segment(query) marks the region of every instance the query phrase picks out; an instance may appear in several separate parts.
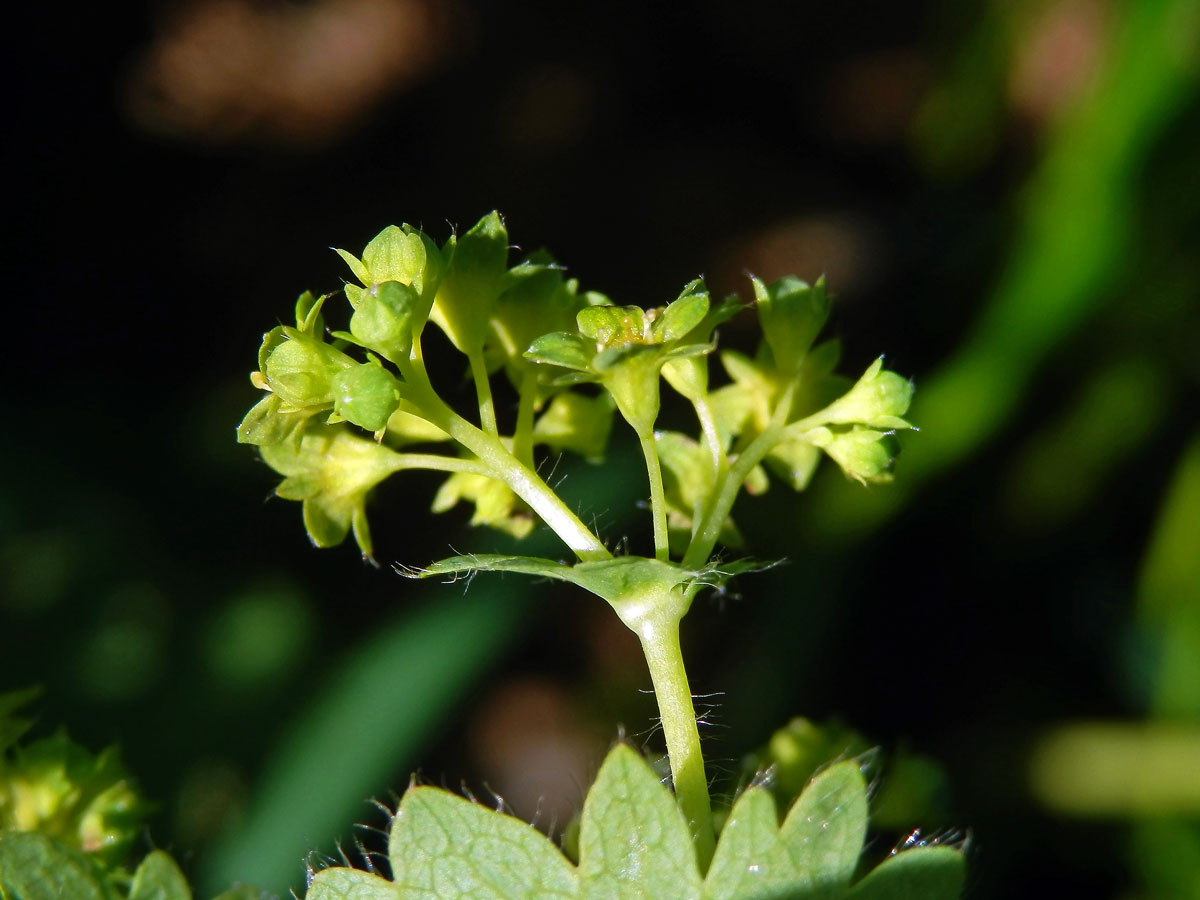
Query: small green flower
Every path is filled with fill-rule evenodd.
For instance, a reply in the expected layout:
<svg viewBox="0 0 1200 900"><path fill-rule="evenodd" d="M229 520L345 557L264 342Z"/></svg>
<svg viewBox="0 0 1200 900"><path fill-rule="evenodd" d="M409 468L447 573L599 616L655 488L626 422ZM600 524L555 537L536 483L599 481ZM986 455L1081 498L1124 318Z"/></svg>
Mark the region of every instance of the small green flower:
<svg viewBox="0 0 1200 900"><path fill-rule="evenodd" d="M537 368L537 363L524 357L524 351L540 336L550 331L565 331L574 327L577 313L590 306L606 302L606 298L593 292L580 294L577 281L564 279L562 270L546 252L539 251L505 273L501 283L501 292L491 315L488 343L489 370L504 365L511 382L518 390L522 389L525 373Z"/></svg>
<svg viewBox="0 0 1200 900"><path fill-rule="evenodd" d="M863 483L891 481L892 466L899 448L892 435L895 431L913 427L902 417L910 404L913 390L911 382L896 373L882 369L883 360L878 358L848 392L822 409L788 426L786 432L790 438L818 447L835 460L847 475Z"/></svg>
<svg viewBox="0 0 1200 900"><path fill-rule="evenodd" d="M613 404L609 395L603 394L595 398L589 398L577 393L567 393L557 394L536 422L534 428L534 442L545 445L556 451L567 450L594 462L600 461L604 454L611 429Z"/></svg>
<svg viewBox="0 0 1200 900"><path fill-rule="evenodd" d="M333 336L373 351L393 362L398 362L408 357L415 338L428 312L417 289L399 282L390 281L374 285L358 294L357 305L351 317L349 332L333 331Z"/></svg>
<svg viewBox="0 0 1200 900"><path fill-rule="evenodd" d="M285 403L294 408L332 407L334 399L333 381L342 371L357 365L353 359L319 339L298 329L284 327L277 329L283 340L275 344L266 356L262 370L262 382ZM274 332L263 342L274 341Z"/></svg>
<svg viewBox="0 0 1200 900"><path fill-rule="evenodd" d="M507 533L518 539L527 536L536 524L533 513L506 484L489 476L467 472L455 472L443 483L435 496L431 509L436 513L446 512L462 501L472 502L476 509L469 523L476 526L485 525Z"/></svg>
<svg viewBox="0 0 1200 900"><path fill-rule="evenodd" d="M441 252L447 264L436 294L430 318L439 325L458 349L468 356L482 352L487 335L491 316L503 286L508 249L508 235L498 213L493 211L460 237L451 236Z"/></svg>
<svg viewBox="0 0 1200 900"><path fill-rule="evenodd" d="M567 369L569 373L558 382L599 381L612 396L623 416L641 437L650 434L660 406L659 378L663 366L673 360L705 354L712 348L706 344L685 343L685 339L702 323L710 307L707 292L694 290L694 281L676 301L665 307L644 310L639 307L594 306L582 310L576 315L577 331L546 334L534 341L524 356L535 362Z"/></svg>
<svg viewBox="0 0 1200 900"><path fill-rule="evenodd" d="M786 377L796 375L814 341L826 322L830 307L830 299L826 293L823 276L812 286L795 277L787 276L766 287L757 277L752 277L757 309L765 340L771 351L776 368Z"/></svg>
<svg viewBox="0 0 1200 900"><path fill-rule="evenodd" d="M109 748L95 756L60 733L11 750L0 757L0 831L37 831L67 846L95 856L105 865L116 865L140 833L148 810L135 791L115 748Z"/></svg>
<svg viewBox="0 0 1200 900"><path fill-rule="evenodd" d="M713 473L707 449L685 434L671 431L657 431L654 436L659 456L663 465L665 497L668 507L668 524L671 552L681 555L686 549L695 519L702 505L710 496ZM739 548L743 546L742 538L731 518L727 518L722 527L720 542L728 547Z"/></svg>
<svg viewBox="0 0 1200 900"><path fill-rule="evenodd" d="M296 444L288 442L261 446L263 459L277 472L286 477L276 489L276 494L285 499L302 501L305 528L315 546L328 547L340 544L352 528L357 544L365 557L372 558L372 547L365 507L368 493L380 482L403 467L403 458L396 452L372 440L336 426L316 425L307 429Z"/></svg>
<svg viewBox="0 0 1200 900"><path fill-rule="evenodd" d="M400 400L400 385L396 378L375 360L343 370L333 379L335 417L346 420L369 431L376 432L386 427L392 414L397 410Z"/></svg>
<svg viewBox="0 0 1200 900"><path fill-rule="evenodd" d="M372 239L365 249L361 260L342 249L334 249L350 267L364 287L346 284L345 293L352 306L357 309L366 289L389 282L394 282L412 287L423 300L423 312L417 317L419 324L415 327L418 334L433 301L445 262L435 243L422 232L406 224L400 226L390 225Z"/></svg>

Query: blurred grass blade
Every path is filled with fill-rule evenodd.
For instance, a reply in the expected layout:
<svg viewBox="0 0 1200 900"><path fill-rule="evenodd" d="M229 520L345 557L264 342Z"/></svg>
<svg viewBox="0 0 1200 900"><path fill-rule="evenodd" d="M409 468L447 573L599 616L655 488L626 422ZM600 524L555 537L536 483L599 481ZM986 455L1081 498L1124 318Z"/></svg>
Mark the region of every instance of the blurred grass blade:
<svg viewBox="0 0 1200 900"><path fill-rule="evenodd" d="M1134 238L1137 180L1149 150L1196 90L1196 68L1186 47L1197 39L1195 17L1186 15L1192 0L1142 0L1117 7L1112 42L1091 94L1057 124L1039 167L1026 185L1019 229L1010 256L989 301L955 354L933 375L919 381L909 419L923 430L920 438L905 445L902 477L886 491L856 491L830 480L814 485L819 498L809 510L812 533L851 536L871 528L899 508L924 479L946 471L989 441L1022 404L1032 401L1026 391L1038 366L1109 295L1106 289L1120 275Z"/></svg>
<svg viewBox="0 0 1200 900"><path fill-rule="evenodd" d="M1200 720L1200 556L1197 533L1200 522L1200 437L1198 433L1186 449L1173 477L1143 563L1139 595L1141 625L1154 643L1158 652L1151 705L1153 713L1159 716Z"/></svg>
<svg viewBox="0 0 1200 900"><path fill-rule="evenodd" d="M352 649L280 743L251 799L249 819L212 850L199 875L202 896L227 888L235 881L252 882L284 895L289 887L303 887L304 855L310 850L333 852L335 839L351 844L349 823L364 820L367 799L405 786L391 783L398 773L414 768L432 731L457 708L464 693L507 646L526 607L515 582L491 584L466 596L454 590L442 601L380 629L364 646Z"/></svg>

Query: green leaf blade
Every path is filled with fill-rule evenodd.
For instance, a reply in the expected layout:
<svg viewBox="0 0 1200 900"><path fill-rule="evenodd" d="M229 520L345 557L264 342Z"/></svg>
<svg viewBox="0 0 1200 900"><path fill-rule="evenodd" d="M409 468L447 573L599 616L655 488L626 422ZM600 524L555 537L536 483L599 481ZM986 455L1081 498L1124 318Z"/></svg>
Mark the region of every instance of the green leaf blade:
<svg viewBox="0 0 1200 900"><path fill-rule="evenodd" d="M305 900L400 900L409 896L400 890L397 885L371 873L342 867L325 869L316 874L305 895Z"/></svg>
<svg viewBox="0 0 1200 900"><path fill-rule="evenodd" d="M916 847L890 857L873 870L848 893L847 900L957 900L961 894L965 878L965 864L961 853L949 847Z"/></svg>
<svg viewBox="0 0 1200 900"><path fill-rule="evenodd" d="M398 894L406 900L568 900L576 895L576 870L550 841L528 824L436 788L416 786L405 794L393 824L388 847Z"/></svg>
<svg viewBox="0 0 1200 900"><path fill-rule="evenodd" d="M831 766L813 779L790 810L781 829L781 839L787 848L798 871L806 873L812 885L814 897L835 897L840 895L854 873L865 840L868 810L865 783L856 762L849 760Z"/></svg>
<svg viewBox="0 0 1200 900"><path fill-rule="evenodd" d="M579 877L581 900L697 900L701 895L701 884L695 852L685 821L672 796L638 754L628 746L618 745L608 755L586 800L581 820Z"/></svg>
<svg viewBox="0 0 1200 900"><path fill-rule="evenodd" d="M772 900L796 895L807 883L796 871L780 838L774 798L764 788L752 787L742 793L732 809L720 836L714 857L704 884L704 900Z"/></svg>

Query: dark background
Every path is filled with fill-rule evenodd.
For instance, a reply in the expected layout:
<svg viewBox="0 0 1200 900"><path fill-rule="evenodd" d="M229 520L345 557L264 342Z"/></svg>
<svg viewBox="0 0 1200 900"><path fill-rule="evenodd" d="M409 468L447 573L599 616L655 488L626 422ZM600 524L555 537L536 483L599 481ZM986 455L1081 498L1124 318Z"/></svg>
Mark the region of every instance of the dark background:
<svg viewBox="0 0 1200 900"><path fill-rule="evenodd" d="M455 4L432 0L193 1L24 12L11 78L7 376L11 406L0 436L0 688L42 684L41 730L61 723L92 748L115 740L159 811L150 830L209 892L239 877L279 890L302 883L305 852L330 853L351 820L380 823L361 798L401 788L418 768L427 780L503 794L519 815L565 820L618 728L654 747L647 679L631 639L597 601L515 579L478 579L471 589L412 583L362 564L350 546L320 553L307 546L295 504L268 498L277 479L232 432L256 393L247 381L260 333L288 316L300 290L334 291L348 273L327 246L358 250L385 224L406 221L440 239L498 208L521 249L548 246L582 284L626 304L661 305L702 272L716 293L749 292L742 274L827 276L839 299L829 331L845 340L843 370L854 375L880 353L918 385L894 485L864 490L827 466L801 498L778 486L737 509L756 555L790 564L739 584L740 595L696 604L684 638L696 692L716 692L708 747L720 775L791 716L838 717L889 751L904 748L944 767L937 825L970 829L968 897L1195 897L1199 882L1200 608L1197 414L1200 260L1197 3L1181 0L939 4ZM459 550L499 546L460 510L435 518L426 512L436 486L414 477L385 485L372 507L378 557L418 565ZM618 435L608 469L572 465L565 490L600 521L607 541L646 542L633 445ZM1126 759L1098 738L1067 764L1083 785L1045 788L1048 741L1080 721L1123 722L1134 749ZM1148 763L1162 721L1180 726L1184 750Z"/></svg>

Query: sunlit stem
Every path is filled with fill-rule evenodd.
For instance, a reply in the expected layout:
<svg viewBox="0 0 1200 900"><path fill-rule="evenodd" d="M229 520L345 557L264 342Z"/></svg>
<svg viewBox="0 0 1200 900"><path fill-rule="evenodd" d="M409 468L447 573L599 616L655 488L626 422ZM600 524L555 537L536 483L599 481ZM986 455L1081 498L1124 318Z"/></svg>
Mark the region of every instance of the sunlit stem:
<svg viewBox="0 0 1200 900"><path fill-rule="evenodd" d="M679 618L668 614L660 616L651 614L641 620L636 629L651 675L670 763L676 797L691 832L701 871L705 871L712 859L715 841L708 784L701 752L695 711L683 661L679 639Z"/></svg>
<svg viewBox="0 0 1200 900"><path fill-rule="evenodd" d="M655 552L655 559L662 561L669 561L669 544L666 514L666 505L662 479L661 467L653 431L643 434L639 434L639 438L647 469L650 490Z"/></svg>
<svg viewBox="0 0 1200 900"><path fill-rule="evenodd" d="M484 432L453 411L433 389L419 359L400 360L398 366L404 376L407 399L419 408L424 418L445 432L475 456L484 473L503 482L528 504L533 510L564 542L580 560L598 560L611 558L609 551L578 517L534 471L516 458L497 436Z"/></svg>
<svg viewBox="0 0 1200 900"><path fill-rule="evenodd" d="M766 428L739 454L721 480L711 502L702 513L682 563L685 568L699 568L707 562L716 544L723 526L744 483L752 471L781 439L794 394L794 385L790 385L780 399Z"/></svg>
<svg viewBox="0 0 1200 900"><path fill-rule="evenodd" d="M397 470L410 469L425 469L449 472L465 472L475 474L486 475L490 474L485 466L476 461L436 454L402 453L396 461Z"/></svg>
<svg viewBox="0 0 1200 900"><path fill-rule="evenodd" d="M481 350L477 349L467 355L478 399L480 422L483 431L492 436L498 436L498 431L490 382Z"/></svg>
<svg viewBox="0 0 1200 900"><path fill-rule="evenodd" d="M727 468L728 463L718 428L705 396L693 400L693 404L702 432L705 444L708 449L714 473L721 473Z"/></svg>
<svg viewBox="0 0 1200 900"><path fill-rule="evenodd" d="M513 455L527 466L533 466L533 433L534 411L537 395L537 373L531 369L523 375L520 391L517 421L513 439Z"/></svg>

